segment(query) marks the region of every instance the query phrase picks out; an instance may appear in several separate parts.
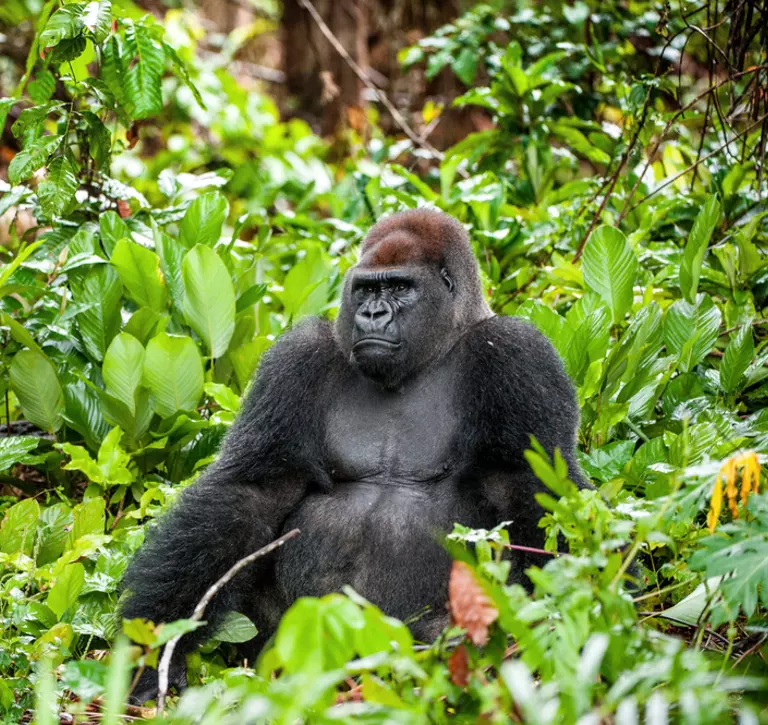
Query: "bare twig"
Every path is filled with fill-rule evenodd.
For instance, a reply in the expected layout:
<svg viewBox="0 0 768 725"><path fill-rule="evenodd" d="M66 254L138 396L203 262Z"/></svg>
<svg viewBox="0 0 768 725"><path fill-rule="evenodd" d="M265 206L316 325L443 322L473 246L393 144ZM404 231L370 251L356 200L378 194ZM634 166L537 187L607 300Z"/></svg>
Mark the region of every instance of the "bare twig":
<svg viewBox="0 0 768 725"><path fill-rule="evenodd" d="M668 186L681 177L695 169L702 163L715 156L743 136L762 124L764 120L768 119L768 113L766 113L755 122L744 129L708 154L702 157L682 171L671 177L631 207L629 208L628 213L644 203L654 196L660 191Z"/></svg>
<svg viewBox="0 0 768 725"><path fill-rule="evenodd" d="M636 182L627 197L615 224L619 225L629 211L629 204L640 185L661 144L665 139L667 134L677 119L694 106L704 97L710 95L727 83L730 83L741 76L756 73L766 68L765 64L736 73L713 84L697 95L688 103L673 114L668 120L648 154L645 165ZM706 128L706 118L709 112L709 103L705 120Z"/></svg>
<svg viewBox="0 0 768 725"><path fill-rule="evenodd" d="M279 538L236 562L232 567L209 588L198 603L190 617L191 621L201 621L206 608L216 594L244 568L258 559L269 554L300 534L300 529L293 529ZM158 687L157 712L162 716L169 683L169 673L171 661L174 651L182 635L178 635L170 640L165 646L158 668Z"/></svg>
<svg viewBox="0 0 768 725"><path fill-rule="evenodd" d="M298 0L299 4L309 13L322 33L361 81L387 109L397 124L413 143L425 149L437 160L442 160L445 155L414 131L400 112L389 99L374 83L370 76L350 55L327 25L310 0Z"/></svg>

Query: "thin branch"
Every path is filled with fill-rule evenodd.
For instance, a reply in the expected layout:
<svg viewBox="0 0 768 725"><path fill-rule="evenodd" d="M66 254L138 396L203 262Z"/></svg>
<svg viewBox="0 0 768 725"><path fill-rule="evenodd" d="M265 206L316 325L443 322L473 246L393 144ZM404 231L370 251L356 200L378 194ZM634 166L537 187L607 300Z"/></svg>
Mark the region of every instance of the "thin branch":
<svg viewBox="0 0 768 725"><path fill-rule="evenodd" d="M627 198L616 222L617 227L629 211L628 205L639 187L655 155L675 121L682 115L698 103L702 98L711 94L726 84L744 75L758 72L767 66L761 65L732 75L723 79L712 85L697 95L687 104L674 113L667 122L647 156L646 163L636 182Z"/></svg>
<svg viewBox="0 0 768 725"><path fill-rule="evenodd" d="M309 13L322 33L361 81L376 97L389 112L397 124L413 143L427 150L435 159L440 160L444 159L444 154L434 147L423 137L418 134L412 129L398 109L394 106L385 93L376 86L369 75L350 55L327 25L310 0L298 0L299 4Z"/></svg>
<svg viewBox="0 0 768 725"><path fill-rule="evenodd" d="M232 567L209 588L198 603L190 617L191 621L201 621L206 608L216 594L244 568L258 559L269 554L300 534L300 529L293 529L279 538L236 562ZM163 715L165 700L167 695L170 665L175 648L183 635L178 635L166 643L158 668L158 686L157 713Z"/></svg>
<svg viewBox="0 0 768 725"><path fill-rule="evenodd" d="M668 186L681 177L695 169L699 165L704 162L715 156L743 136L762 124L764 120L768 119L768 113L766 113L754 123L747 127L714 150L669 179L656 188L633 206L629 208L628 213L644 203L654 196L660 191Z"/></svg>

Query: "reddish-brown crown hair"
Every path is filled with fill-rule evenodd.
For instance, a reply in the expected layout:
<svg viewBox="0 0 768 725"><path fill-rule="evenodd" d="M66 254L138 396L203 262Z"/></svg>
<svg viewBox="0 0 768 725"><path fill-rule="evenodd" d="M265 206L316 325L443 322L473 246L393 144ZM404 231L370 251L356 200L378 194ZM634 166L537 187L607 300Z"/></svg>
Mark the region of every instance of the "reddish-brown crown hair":
<svg viewBox="0 0 768 725"><path fill-rule="evenodd" d="M447 222L457 224L453 219L439 212L423 209L415 209L386 218L377 223L370 231L363 244L360 263L362 267L399 265L414 262L440 263L443 257L445 243L451 236L444 227Z"/></svg>

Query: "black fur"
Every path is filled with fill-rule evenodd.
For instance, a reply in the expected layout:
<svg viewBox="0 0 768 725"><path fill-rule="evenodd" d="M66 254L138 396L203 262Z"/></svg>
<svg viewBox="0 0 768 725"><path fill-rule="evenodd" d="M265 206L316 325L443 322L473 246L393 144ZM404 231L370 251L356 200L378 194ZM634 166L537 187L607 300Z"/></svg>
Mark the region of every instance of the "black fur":
<svg viewBox="0 0 768 725"><path fill-rule="evenodd" d="M381 221L370 233L360 264L349 273L338 321L309 320L284 335L264 357L243 410L226 438L219 458L154 528L128 571L124 583L129 593L121 615L165 622L188 616L207 588L236 561L297 525L303 533L272 557L241 573L205 613L210 627L229 609L247 614L260 630L254 653L274 630L281 613L299 596L323 594L349 584L392 615L405 618L429 606L431 612L412 626L415 636L429 640L445 623L449 560L436 539L456 522L485 529L509 519L512 543L541 546L542 534L536 525L542 513L532 495L543 489L523 457L533 434L550 453L559 447L576 482L585 485L574 454L579 414L573 388L553 347L536 329L518 319L494 317L482 299L476 264L461 226L447 215L420 210ZM513 577L519 581L531 559L518 557ZM423 240L426 254L422 255L415 232L440 236ZM418 251L402 259L400 243ZM187 650L200 639L183 642Z"/></svg>

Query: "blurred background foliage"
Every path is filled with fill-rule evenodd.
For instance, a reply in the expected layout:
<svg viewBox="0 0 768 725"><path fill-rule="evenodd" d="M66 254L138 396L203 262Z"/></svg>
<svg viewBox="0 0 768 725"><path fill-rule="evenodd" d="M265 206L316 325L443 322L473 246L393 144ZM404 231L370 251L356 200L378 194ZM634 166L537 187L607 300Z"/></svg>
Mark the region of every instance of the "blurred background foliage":
<svg viewBox="0 0 768 725"><path fill-rule="evenodd" d="M571 552L532 572L533 592L506 586L505 532L454 531L448 546L469 568L480 604L495 614L488 639L464 638L460 621L431 647L415 646L406 629L351 593L297 603L254 671L235 659L233 644L253 637L253 625L238 614L189 662L191 689L169 709L172 722L367 722L684 723L766 722L768 611L768 501L761 466L768 451L768 197L764 162L768 137L768 5L757 0L686 2L605 1L464 3L207 0L203 2L3 0L0 13L0 382L3 423L0 440L0 722L120 722L132 664L153 665L171 630L114 618L121 573L143 538L143 529L213 457L261 355L280 333L307 315L335 316L340 282L369 226L384 214L421 205L439 206L467 225L494 311L526 317L554 342L579 390L581 462L599 492L579 492L565 479L562 466L534 449L530 461L552 494L541 498L548 549L563 535ZM153 718L153 710L133 707L129 718ZM140 646L121 644L121 628Z"/></svg>

